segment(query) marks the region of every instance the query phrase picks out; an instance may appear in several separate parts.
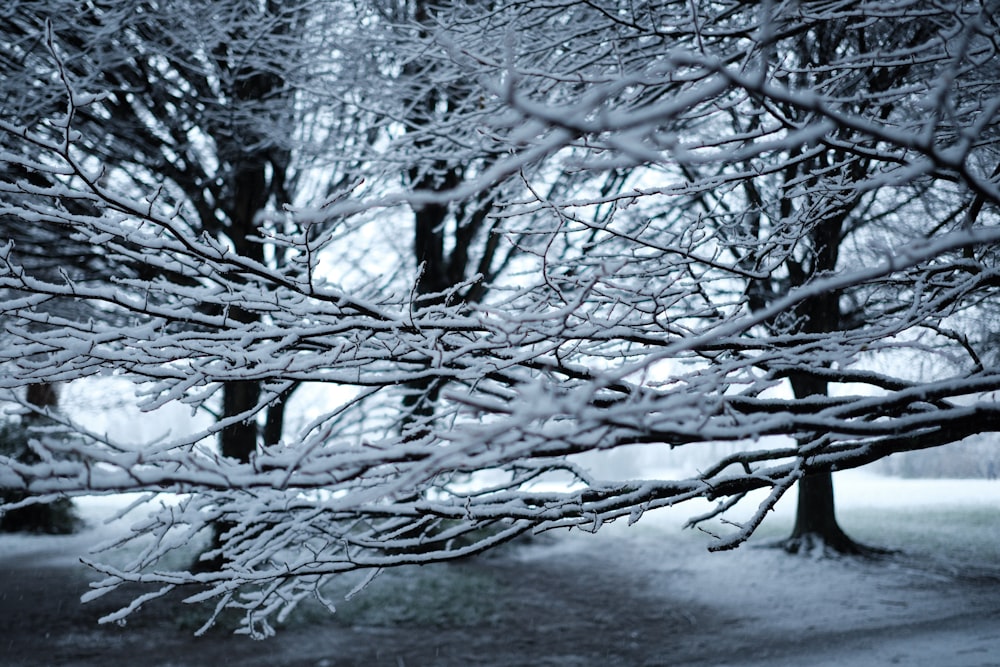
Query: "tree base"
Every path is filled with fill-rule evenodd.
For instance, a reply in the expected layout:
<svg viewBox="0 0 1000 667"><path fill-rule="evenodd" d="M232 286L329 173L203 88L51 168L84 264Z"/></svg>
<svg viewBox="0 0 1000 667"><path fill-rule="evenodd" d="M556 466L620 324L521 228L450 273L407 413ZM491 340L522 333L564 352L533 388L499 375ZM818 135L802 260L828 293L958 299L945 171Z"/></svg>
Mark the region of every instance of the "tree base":
<svg viewBox="0 0 1000 667"><path fill-rule="evenodd" d="M861 544L851 539L842 533L834 538L828 538L818 533L806 533L801 535L796 535L768 544L769 547L780 548L790 554L808 556L815 558L828 558L842 556L853 556L865 558L878 558L899 552L895 550Z"/></svg>

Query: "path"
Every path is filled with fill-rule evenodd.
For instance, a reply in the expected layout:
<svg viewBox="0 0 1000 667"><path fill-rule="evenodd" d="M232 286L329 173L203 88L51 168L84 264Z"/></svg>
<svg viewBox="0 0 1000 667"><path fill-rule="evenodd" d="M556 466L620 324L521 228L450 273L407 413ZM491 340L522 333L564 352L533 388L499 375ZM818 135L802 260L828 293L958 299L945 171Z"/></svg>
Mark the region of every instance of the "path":
<svg viewBox="0 0 1000 667"><path fill-rule="evenodd" d="M10 667L64 666L123 667L139 664L164 667L225 666L295 667L404 666L467 667L471 665L554 667L668 665L672 667L832 665L1000 666L1000 580L990 568L976 573L949 573L931 563L903 559L887 563L808 560L757 548L711 557L694 544L678 540L624 539L610 530L606 535L536 543L481 560L401 572L377 581L355 608L345 605L341 619L308 614L263 643L217 631L199 639L191 636L195 615L178 604L150 604L124 626L98 626L95 619L127 601L123 595L80 606L88 572L70 564L64 553L39 552L0 559L0 664Z"/></svg>

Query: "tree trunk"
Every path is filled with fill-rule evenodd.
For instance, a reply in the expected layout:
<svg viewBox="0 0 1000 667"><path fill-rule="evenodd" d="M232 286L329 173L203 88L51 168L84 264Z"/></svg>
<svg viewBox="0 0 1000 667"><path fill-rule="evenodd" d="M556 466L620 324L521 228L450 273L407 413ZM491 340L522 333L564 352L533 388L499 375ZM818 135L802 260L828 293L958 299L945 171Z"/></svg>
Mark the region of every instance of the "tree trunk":
<svg viewBox="0 0 1000 667"><path fill-rule="evenodd" d="M855 542L842 530L836 518L832 473L828 471L807 476L799 481L796 519L792 533L784 543L785 549L792 553L812 553L830 551L847 554L863 554L872 550ZM796 398L827 394L828 386L825 380L806 375L793 375L790 381Z"/></svg>
<svg viewBox="0 0 1000 667"><path fill-rule="evenodd" d="M792 553L806 553L829 549L839 553L861 553L867 550L852 540L841 528L836 518L832 473L826 472L808 476L799 481L796 521L792 533L785 543L785 548Z"/></svg>
<svg viewBox="0 0 1000 667"><path fill-rule="evenodd" d="M812 474L799 481L796 521L791 535L784 543L787 550L794 553L824 551L858 554L873 551L858 544L845 534L836 520L832 472ZM809 233L810 258L804 263L788 261L789 272L795 285L805 285L811 277L836 271L844 222L853 208L854 203L847 203L839 215L834 215L814 227ZM827 334L841 330L840 294L836 292L828 291L809 297L796 308L794 314L801 323L801 332L816 334ZM796 399L828 395L828 380L806 373L790 375L790 383ZM799 442L800 446L814 439L808 436Z"/></svg>
<svg viewBox="0 0 1000 667"><path fill-rule="evenodd" d="M256 418L249 419L231 424L222 429L220 433L220 447L222 455L236 459L242 463L250 462L251 453L255 453L259 437L259 430ZM258 381L227 381L223 386L223 417L230 418L257 407L260 395L260 387Z"/></svg>
<svg viewBox="0 0 1000 667"><path fill-rule="evenodd" d="M254 122L240 121L221 129L223 136L232 133L220 154L230 169L229 199L220 203L226 219L220 231L229 239L238 255L262 264L266 262L263 244L254 238L259 234L257 215L266 210L271 197L283 191L290 154L281 149ZM225 380L222 387L222 418L227 420L249 412L253 415L225 426L219 433L220 454L248 464L260 445L263 438L280 439L283 422L284 401L278 401L265 408L265 427L260 426L257 412L263 389L258 380ZM258 104L280 93L285 84L281 75L253 64L247 65L223 48L217 54L234 83L229 95L240 106ZM224 544L223 535L237 525L222 518L213 524L209 552L216 552L210 559L197 559L193 568L197 571L215 571L224 568L225 560L221 550ZM228 314L241 323L251 324L261 321L260 313L234 306ZM261 8L267 17L279 11L275 3L267 3ZM215 227L215 220L206 219L201 222L206 230ZM276 30L285 31L280 24Z"/></svg>

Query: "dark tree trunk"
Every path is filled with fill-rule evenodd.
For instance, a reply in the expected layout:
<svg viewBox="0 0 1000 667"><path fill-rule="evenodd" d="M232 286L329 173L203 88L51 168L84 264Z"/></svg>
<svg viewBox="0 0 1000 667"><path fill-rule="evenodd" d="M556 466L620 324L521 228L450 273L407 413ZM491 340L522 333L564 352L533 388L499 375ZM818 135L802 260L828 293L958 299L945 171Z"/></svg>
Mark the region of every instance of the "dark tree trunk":
<svg viewBox="0 0 1000 667"><path fill-rule="evenodd" d="M294 390L299 385L294 385L284 392L275 400L270 403L267 409L262 436L264 445L274 445L281 441L283 434L285 411L286 404Z"/></svg>
<svg viewBox="0 0 1000 667"><path fill-rule="evenodd" d="M808 476L799 481L796 521L791 535L784 543L786 550L795 553L813 553L819 550L850 554L866 554L878 552L853 541L841 528L836 517L832 472L827 471ZM811 270L803 271L797 282L804 285L806 277L836 270L843 219L851 208L847 208L841 217L832 218L811 231L813 253ZM806 300L796 314L801 321L803 332L822 334L835 332L841 329L841 316L839 293L825 292ZM828 392L828 381L805 373L791 375L790 382L795 398L802 399L812 396L826 396ZM793 275L802 269L795 265L791 271Z"/></svg>
<svg viewBox="0 0 1000 667"><path fill-rule="evenodd" d="M256 451L260 432L256 415L247 419L238 421L223 428L219 434L219 443L221 454L226 457L232 458L242 463L250 463L252 454ZM227 418L234 417L255 408L260 398L260 382L248 380L224 382L222 393L222 417ZM235 527L235 523L224 519L216 521L212 524L208 547L204 553L214 552L213 556L206 558L199 555L191 566L194 572L205 572L218 571L224 568L226 561L221 552L224 542L223 535Z"/></svg>
<svg viewBox="0 0 1000 667"><path fill-rule="evenodd" d="M791 535L785 543L786 550L795 553L829 550L839 553L862 553L870 551L853 541L840 527L836 518L832 472L824 472L808 476L799 481L796 521ZM849 207L838 217L834 217L815 227L810 234L812 253L810 266L790 265L790 271L798 284L803 284L812 276L835 270L840 248L840 236L844 219L849 211ZM839 293L826 292L805 300L796 314L802 323L802 331L810 333L832 333L841 329L841 316ZM793 374L789 379L796 399L828 395L828 384L826 380L807 374Z"/></svg>
<svg viewBox="0 0 1000 667"><path fill-rule="evenodd" d="M267 207L272 198L283 196L290 155L261 130L260 125L240 119L229 126L215 128L224 142L220 155L227 167L229 181L219 205L225 217L220 226L214 218L216 212L208 211L202 227L226 235L238 255L262 264L266 262L264 246L254 238L259 234L258 217ZM280 439L284 415L284 401L277 401L266 408L263 429L258 418L262 389L261 382L256 380L227 380L222 385L222 419L228 419L248 415L224 427L218 435L221 455L248 464L261 444L272 444ZM242 109L261 104L260 114L267 114L265 102L280 98L285 84L277 66L273 72L257 63L244 64L242 56L228 52L224 44L215 54L222 69L230 75L233 83L229 95ZM222 570L226 561L221 551L225 541L223 535L237 525L223 518L213 524L209 550L216 553L211 558L197 560L192 569L202 571ZM259 312L233 307L228 316L246 325L260 322ZM277 3L268 2L261 6L264 16L273 16L280 10ZM283 33L288 27L280 23L275 30Z"/></svg>
<svg viewBox="0 0 1000 667"><path fill-rule="evenodd" d="M794 553L807 553L817 549L830 549L839 553L861 553L866 550L845 534L836 519L832 473L826 472L806 477L799 481L796 521L791 535L786 542L786 549Z"/></svg>
<svg viewBox="0 0 1000 667"><path fill-rule="evenodd" d="M243 463L248 463L257 446L260 431L256 418L252 418L234 423L222 429L220 436L220 448L223 456L234 458ZM234 417L257 406L260 396L260 387L257 381L229 381L223 385L223 417Z"/></svg>
<svg viewBox="0 0 1000 667"><path fill-rule="evenodd" d="M796 520L791 536L785 541L785 548L792 553L811 552L818 549L829 549L839 553L860 553L863 549L844 533L836 518L832 472L825 472L808 476L799 481ZM804 398L815 395L826 395L828 383L812 376L792 376L791 383L796 398Z"/></svg>
<svg viewBox="0 0 1000 667"><path fill-rule="evenodd" d="M54 383L42 383L29 385L26 391L26 401L33 406L43 410L50 409L55 409L58 404L58 392ZM33 413L25 418L26 423L38 420L39 415Z"/></svg>

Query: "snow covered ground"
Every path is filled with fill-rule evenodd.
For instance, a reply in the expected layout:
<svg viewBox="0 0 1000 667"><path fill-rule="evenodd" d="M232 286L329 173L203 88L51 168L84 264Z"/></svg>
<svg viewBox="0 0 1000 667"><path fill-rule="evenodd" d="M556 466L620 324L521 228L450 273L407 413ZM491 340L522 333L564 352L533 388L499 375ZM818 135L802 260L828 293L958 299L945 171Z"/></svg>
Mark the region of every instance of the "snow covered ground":
<svg viewBox="0 0 1000 667"><path fill-rule="evenodd" d="M371 665L552 665L784 666L891 665L979 667L1000 665L1000 482L981 480L901 480L851 470L835 476L842 524L851 535L865 543L902 549L902 553L882 561L794 557L755 545L786 534L791 525L795 497L784 500L764 524L755 543L730 553L708 554L709 536L680 528L687 517L704 509L691 505L650 513L634 526L606 525L595 535L572 533L553 536L471 563L397 571L379 580L335 619L311 615L283 630L263 646L221 632L209 638L191 639L192 626L169 621L177 614L154 610L149 620L111 629L93 626L94 612L61 602L55 614L88 614L85 621L65 625L30 606L45 604L24 591L15 603L0 604L0 665L134 665L136 646L144 647L141 664L172 665ZM71 600L86 590L82 579L57 575L72 570L89 544L114 534L115 527L102 526L73 537L0 536L0 597L6 600L40 572L38 587ZM119 501L88 499L80 507L92 519L111 513Z"/></svg>
<svg viewBox="0 0 1000 667"><path fill-rule="evenodd" d="M724 644L746 642L744 654L724 660L683 663L727 665L906 665L967 667L1000 665L1000 482L985 480L910 480L882 477L863 471L846 471L835 475L841 523L851 536L865 544L902 550L884 561L796 558L760 545L788 534L794 520L795 493L782 500L751 543L737 551L700 557L689 547L710 545L711 539L689 531L681 538L676 533L694 507L675 508L650 517L631 529L649 568L650 587L663 586L692 601L695 608L710 607L718 614L736 619ZM661 547L668 543L683 551L685 557L675 560Z"/></svg>

